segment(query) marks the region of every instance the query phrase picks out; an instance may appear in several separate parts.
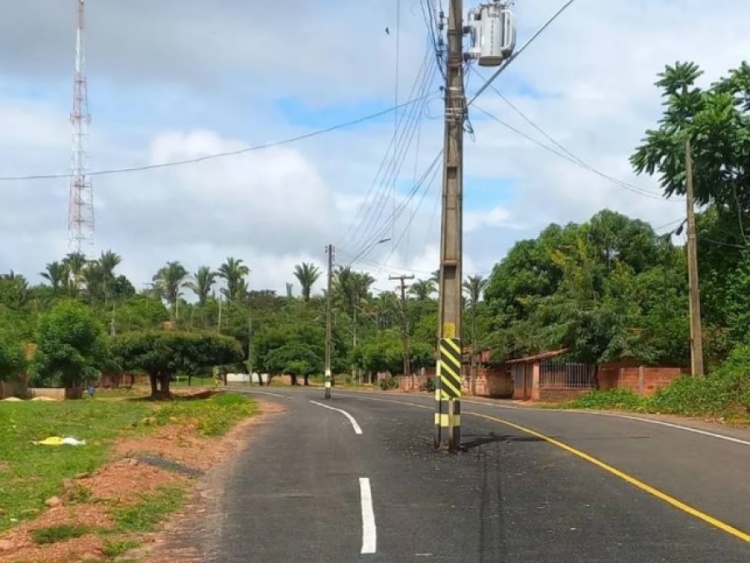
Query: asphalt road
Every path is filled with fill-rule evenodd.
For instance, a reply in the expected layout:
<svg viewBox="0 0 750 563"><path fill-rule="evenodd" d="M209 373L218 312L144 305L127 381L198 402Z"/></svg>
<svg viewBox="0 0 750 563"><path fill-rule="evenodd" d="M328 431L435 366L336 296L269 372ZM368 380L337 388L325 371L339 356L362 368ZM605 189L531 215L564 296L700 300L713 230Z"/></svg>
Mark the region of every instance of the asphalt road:
<svg viewBox="0 0 750 563"><path fill-rule="evenodd" d="M463 401L463 453L453 455L433 450L432 397L333 390L333 398L324 401L322 389L269 389L251 391L288 409L271 423L252 429L258 434L226 484L219 548L208 561L265 563L408 562L576 562L750 562L750 492L750 432L726 431L697 423L685 428L633 419L592 414L499 406Z"/></svg>

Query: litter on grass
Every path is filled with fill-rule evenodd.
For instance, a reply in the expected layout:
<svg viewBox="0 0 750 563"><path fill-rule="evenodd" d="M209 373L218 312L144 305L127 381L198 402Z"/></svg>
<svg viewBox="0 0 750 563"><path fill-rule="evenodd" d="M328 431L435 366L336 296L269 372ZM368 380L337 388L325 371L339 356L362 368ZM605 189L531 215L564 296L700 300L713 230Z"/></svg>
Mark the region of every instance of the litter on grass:
<svg viewBox="0 0 750 563"><path fill-rule="evenodd" d="M85 440L79 440L73 437L63 437L53 436L40 441L32 442L37 445L56 446L67 445L78 446L87 444Z"/></svg>

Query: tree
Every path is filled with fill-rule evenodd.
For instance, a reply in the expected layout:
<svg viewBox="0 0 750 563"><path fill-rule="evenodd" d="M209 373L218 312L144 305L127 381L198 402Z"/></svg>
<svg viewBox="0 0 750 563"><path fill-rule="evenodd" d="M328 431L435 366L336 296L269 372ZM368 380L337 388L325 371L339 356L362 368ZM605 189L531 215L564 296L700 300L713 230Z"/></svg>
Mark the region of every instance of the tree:
<svg viewBox="0 0 750 563"><path fill-rule="evenodd" d="M68 267L63 262L54 261L46 265L45 271L40 274L45 280L49 281L52 287L53 294L57 294L60 290L62 288L67 286L69 275Z"/></svg>
<svg viewBox="0 0 750 563"><path fill-rule="evenodd" d="M26 359L23 346L20 340L8 332L2 332L0 335L0 381L11 381L15 380L22 375L26 367Z"/></svg>
<svg viewBox="0 0 750 563"><path fill-rule="evenodd" d="M36 337L37 346L31 365L32 379L36 385L47 387L51 386L56 387L77 388L98 378L108 359L104 328L91 309L80 302L66 299L56 304L49 313L44 314L40 319Z"/></svg>
<svg viewBox="0 0 750 563"><path fill-rule="evenodd" d="M177 306L181 293L181 289L184 287L188 273L182 264L178 261L171 261L159 270L153 279L155 286L171 307L174 317L177 318Z"/></svg>
<svg viewBox="0 0 750 563"><path fill-rule="evenodd" d="M68 282L69 289L72 294L77 294L83 283L83 272L87 262L87 260L84 254L79 252L73 252L65 256L63 263L66 268L69 275Z"/></svg>
<svg viewBox="0 0 750 563"><path fill-rule="evenodd" d="M416 280L409 288L409 294L413 296L418 301L428 301L436 291L435 283L431 280Z"/></svg>
<svg viewBox="0 0 750 563"><path fill-rule="evenodd" d="M701 204L716 203L723 209L733 212L750 210L750 176L748 172L750 149L750 77L750 66L745 62L707 89L696 87L695 82L703 73L699 66L690 62L678 62L673 66L667 65L655 85L662 89L664 112L657 129L648 130L642 143L631 157L631 162L637 173L657 174L666 197L685 194L685 141L690 137L694 165L696 201Z"/></svg>
<svg viewBox="0 0 750 563"><path fill-rule="evenodd" d="M164 330L154 330L122 334L114 338L111 345L112 352L124 369L133 371L141 370L149 375L151 387L151 398L156 399L171 398L170 382L178 372L193 373L203 368L239 362L242 358L242 351L236 340L211 332L201 333Z"/></svg>
<svg viewBox="0 0 750 563"><path fill-rule="evenodd" d="M238 302L242 301L247 291L247 284L245 278L249 275L250 271L248 267L243 263L242 259L237 259L232 257L228 257L223 265L221 265L218 272L221 278L225 280L227 286L222 291L229 301Z"/></svg>
<svg viewBox="0 0 750 563"><path fill-rule="evenodd" d="M194 277L195 278L186 285L195 293L198 298L200 306L205 306L212 289L216 281L218 273L213 271L209 266L200 266Z"/></svg>
<svg viewBox="0 0 750 563"><path fill-rule="evenodd" d="M318 267L311 263L302 262L303 263L295 267L294 275L297 279L301 287L304 301L309 302L312 288L321 276L321 273Z"/></svg>
<svg viewBox="0 0 750 563"><path fill-rule="evenodd" d="M98 263L101 270L101 274L105 299L112 299L114 291L116 279L115 270L122 261L122 258L117 254L109 250L101 253Z"/></svg>

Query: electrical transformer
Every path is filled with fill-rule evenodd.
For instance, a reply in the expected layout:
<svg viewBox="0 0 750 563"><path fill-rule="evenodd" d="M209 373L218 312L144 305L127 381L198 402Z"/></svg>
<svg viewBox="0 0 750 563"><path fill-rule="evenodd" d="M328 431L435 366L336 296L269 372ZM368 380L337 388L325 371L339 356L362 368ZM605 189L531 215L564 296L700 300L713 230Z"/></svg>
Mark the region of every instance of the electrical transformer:
<svg viewBox="0 0 750 563"><path fill-rule="evenodd" d="M480 5L477 9L469 11L470 23L470 28L472 43L469 53L470 57L477 60L480 66L491 67L496 67L511 56L515 48L516 38L516 31L513 13L509 7L497 1Z"/></svg>

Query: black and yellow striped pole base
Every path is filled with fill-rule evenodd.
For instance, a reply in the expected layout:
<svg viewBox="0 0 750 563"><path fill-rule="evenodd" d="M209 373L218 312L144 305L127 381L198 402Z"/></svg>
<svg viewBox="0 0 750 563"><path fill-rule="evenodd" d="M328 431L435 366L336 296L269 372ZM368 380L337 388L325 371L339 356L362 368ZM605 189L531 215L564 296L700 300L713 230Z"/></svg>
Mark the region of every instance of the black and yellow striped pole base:
<svg viewBox="0 0 750 563"><path fill-rule="evenodd" d="M461 347L460 340L456 338L441 338L439 342L439 350L437 368L437 381L435 393L436 404L435 421L435 445L439 448L454 451L459 449L461 438L460 406L461 392Z"/></svg>
<svg viewBox="0 0 750 563"><path fill-rule="evenodd" d="M324 393L325 393L324 397L328 400L331 396L332 379L331 370L326 370L325 373L324 383L325 389Z"/></svg>

